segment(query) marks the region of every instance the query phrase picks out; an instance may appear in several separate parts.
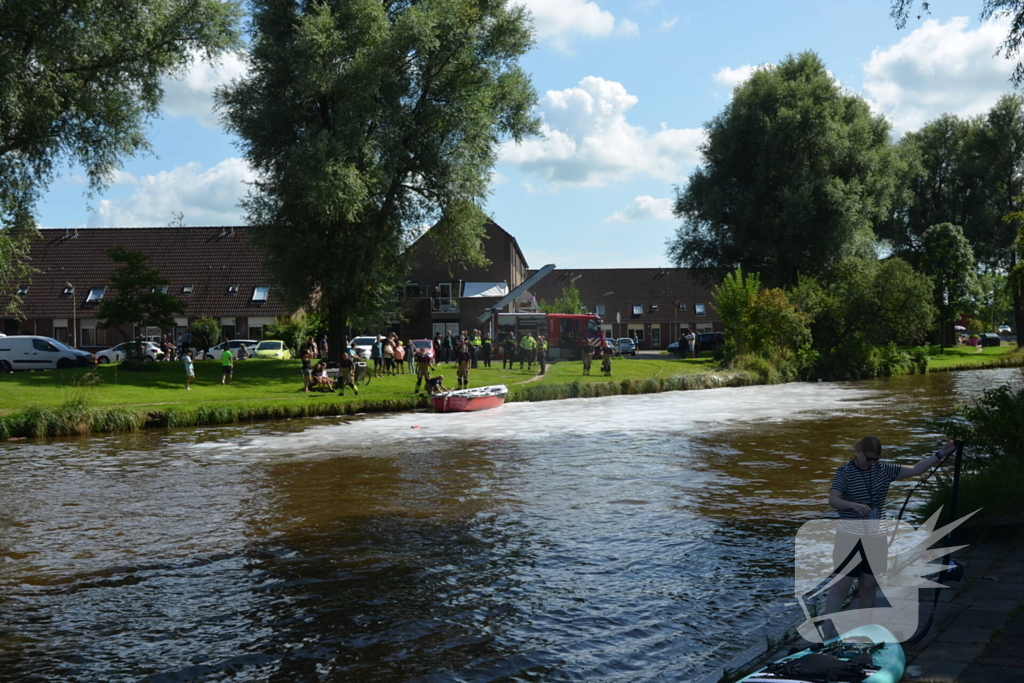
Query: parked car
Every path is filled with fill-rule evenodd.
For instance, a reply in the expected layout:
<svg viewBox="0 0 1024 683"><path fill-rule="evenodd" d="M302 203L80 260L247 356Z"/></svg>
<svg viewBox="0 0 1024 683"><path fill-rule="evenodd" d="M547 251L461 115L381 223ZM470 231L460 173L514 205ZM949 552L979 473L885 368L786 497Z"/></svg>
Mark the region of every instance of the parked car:
<svg viewBox="0 0 1024 683"><path fill-rule="evenodd" d="M233 339L227 342L222 342L211 348L211 354L213 358L218 359L225 348L230 348L234 357L237 359L239 350L243 344L246 348L248 354L252 355L255 347L259 344L259 340L245 339Z"/></svg>
<svg viewBox="0 0 1024 683"><path fill-rule="evenodd" d="M1003 324L998 326L998 334L1008 334L1012 333L1011 326Z"/></svg>
<svg viewBox="0 0 1024 683"><path fill-rule="evenodd" d="M430 358L432 363L434 362L434 349L432 340L428 339L420 339L418 340L412 340L412 344L416 350L425 349Z"/></svg>
<svg viewBox="0 0 1024 683"><path fill-rule="evenodd" d="M376 341L376 336L368 335L356 336L351 340L350 345L355 344L359 356L364 359L369 359L371 355L371 347Z"/></svg>
<svg viewBox="0 0 1024 683"><path fill-rule="evenodd" d="M52 338L32 335L13 335L0 338L0 373L7 373L15 371L51 369L68 369L78 366L88 366L97 363L96 355L72 348Z"/></svg>
<svg viewBox="0 0 1024 683"><path fill-rule="evenodd" d="M626 355L637 356L637 348L632 338L627 337L625 338L619 338L614 341L613 348L617 355Z"/></svg>
<svg viewBox="0 0 1024 683"><path fill-rule="evenodd" d="M291 359L291 353L283 341L277 340L266 340L258 342L253 351L252 357L259 359Z"/></svg>
<svg viewBox="0 0 1024 683"><path fill-rule="evenodd" d="M114 362L119 362L125 360L129 347L141 344L141 350L136 347L139 352L137 355L147 362L159 360L163 359L165 354L158 344L150 341L136 342L132 341L119 344L95 354L99 363L104 364Z"/></svg>

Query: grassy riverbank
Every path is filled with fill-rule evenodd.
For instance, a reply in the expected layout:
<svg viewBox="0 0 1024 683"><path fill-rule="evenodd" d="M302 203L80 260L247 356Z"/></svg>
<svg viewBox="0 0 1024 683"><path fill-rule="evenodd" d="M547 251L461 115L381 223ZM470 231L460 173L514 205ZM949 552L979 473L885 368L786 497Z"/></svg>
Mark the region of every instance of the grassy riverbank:
<svg viewBox="0 0 1024 683"><path fill-rule="evenodd" d="M184 390L182 367L177 363L157 363L142 371L126 371L117 364L80 369L0 375L0 438L58 436L131 431L139 429L239 423L264 420L416 409L428 407L425 396L414 393L415 377L407 374L372 379L369 385L360 385L360 394L303 393L296 361L250 361L236 364L236 378L232 385L220 385L221 371L219 361L196 362L196 378L190 391ZM497 365L471 371L471 387L502 383L510 387L509 401L600 396L722 386L727 382L723 373L703 374L712 368L713 359L691 360L667 359L616 359L611 377L603 377L596 363L591 376L582 377L581 362L551 363L545 376L537 377L537 367L504 369ZM450 387L455 384L455 366L443 365L440 369Z"/></svg>
<svg viewBox="0 0 1024 683"><path fill-rule="evenodd" d="M266 420L420 409L428 406L425 396L414 392L415 377L408 374L372 379L369 385L360 385L360 394L303 393L296 361L268 361L237 362L235 383L222 386L219 361L196 362L196 379L190 391L185 391L180 363L156 363L144 371L127 371L117 364L70 370L0 375L0 438L61 436L132 431L141 429L241 423ZM603 376L596 362L590 376L583 376L580 362L549 363L547 375L537 376L535 368L480 368L471 372L471 387L502 383L510 388L509 401L540 401L745 385L765 382L752 374L716 371L713 358L683 359L666 355L656 358L623 358L614 360L612 377ZM973 347L948 348L942 355L937 347L930 347L929 371L1024 365L1024 356L1009 345L976 351ZM455 367L444 364L440 369L449 387L455 385Z"/></svg>

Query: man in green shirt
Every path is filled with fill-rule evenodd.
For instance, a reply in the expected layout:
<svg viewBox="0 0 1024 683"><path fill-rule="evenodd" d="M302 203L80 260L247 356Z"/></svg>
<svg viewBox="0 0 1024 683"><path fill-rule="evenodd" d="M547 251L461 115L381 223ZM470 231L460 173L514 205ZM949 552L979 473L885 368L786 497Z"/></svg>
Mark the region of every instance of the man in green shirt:
<svg viewBox="0 0 1024 683"><path fill-rule="evenodd" d="M522 370L524 362L527 364L527 369L532 370L537 342L531 333L527 332L522 338L520 342L520 370Z"/></svg>
<svg viewBox="0 0 1024 683"><path fill-rule="evenodd" d="M225 340L225 348L221 355L222 365L222 384L231 384L233 376L233 355L230 349L230 345Z"/></svg>

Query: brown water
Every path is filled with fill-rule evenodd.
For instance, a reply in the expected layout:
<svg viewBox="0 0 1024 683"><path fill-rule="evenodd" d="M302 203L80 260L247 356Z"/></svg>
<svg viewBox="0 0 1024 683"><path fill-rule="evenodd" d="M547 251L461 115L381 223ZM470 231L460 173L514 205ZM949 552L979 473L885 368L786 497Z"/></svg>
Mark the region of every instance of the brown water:
<svg viewBox="0 0 1024 683"><path fill-rule="evenodd" d="M506 406L494 412L461 415L405 414L348 421L324 420L0 446L0 680L9 681L675 681L699 678L779 625L792 623L792 538L800 522L826 515L827 485L859 436L876 432L887 446L886 458L909 463L936 447L938 436L931 421L998 383L1024 384L1021 370L994 370L843 384L800 384ZM899 488L890 497L890 515L902 497Z"/></svg>

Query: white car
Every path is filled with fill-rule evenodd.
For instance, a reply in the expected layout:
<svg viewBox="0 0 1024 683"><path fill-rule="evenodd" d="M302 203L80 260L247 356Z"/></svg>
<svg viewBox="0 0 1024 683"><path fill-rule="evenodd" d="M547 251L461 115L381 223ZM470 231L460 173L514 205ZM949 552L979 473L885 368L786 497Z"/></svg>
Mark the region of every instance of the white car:
<svg viewBox="0 0 1024 683"><path fill-rule="evenodd" d="M128 345L139 343L140 342L124 342L106 350L100 351L95 354L99 363L103 364L107 363L124 361ZM143 361L151 361L162 360L165 354L157 343L149 341L141 342L144 355Z"/></svg>
<svg viewBox="0 0 1024 683"><path fill-rule="evenodd" d="M362 336L358 336L352 339L349 344L349 349L351 349L352 344L355 344L357 352L362 359L370 359L372 346L376 341L376 336L364 335Z"/></svg>
<svg viewBox="0 0 1024 683"><path fill-rule="evenodd" d="M1011 333L1011 329L1009 325L999 325L998 328L998 333L1001 334L1009 334Z"/></svg>

